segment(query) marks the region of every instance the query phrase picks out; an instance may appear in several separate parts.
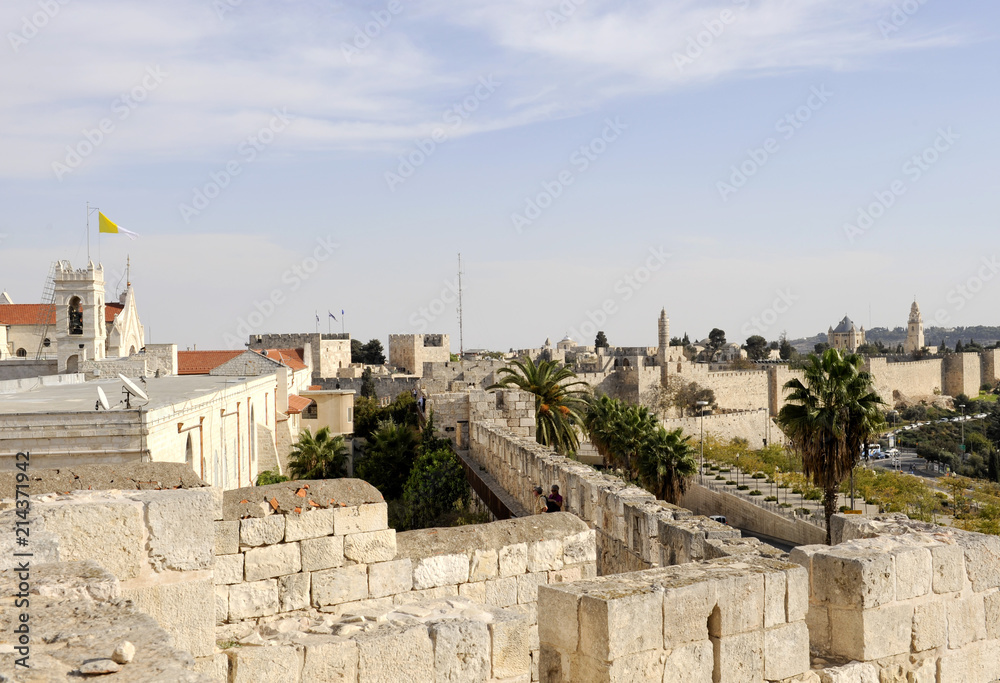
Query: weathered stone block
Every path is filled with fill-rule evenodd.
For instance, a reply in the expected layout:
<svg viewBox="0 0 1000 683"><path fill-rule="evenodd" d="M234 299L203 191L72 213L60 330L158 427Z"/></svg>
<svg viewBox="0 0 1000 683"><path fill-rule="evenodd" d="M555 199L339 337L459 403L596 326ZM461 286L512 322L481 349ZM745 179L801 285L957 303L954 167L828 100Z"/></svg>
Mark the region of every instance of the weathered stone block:
<svg viewBox="0 0 1000 683"><path fill-rule="evenodd" d="M786 623L786 574L778 572L764 574L764 605L763 626L767 628Z"/></svg>
<svg viewBox="0 0 1000 683"><path fill-rule="evenodd" d="M285 612L306 609L310 606L310 573L298 573L279 577L278 584L279 612Z"/></svg>
<svg viewBox="0 0 1000 683"><path fill-rule="evenodd" d="M486 604L499 607L505 607L517 604L518 600L518 577L508 577L504 578L485 581L486 600Z"/></svg>
<svg viewBox="0 0 1000 683"><path fill-rule="evenodd" d="M897 549L893 554L895 565L896 591L896 600L905 600L925 595L931 591L932 577L932 561L930 549L922 547L907 547Z"/></svg>
<svg viewBox="0 0 1000 683"><path fill-rule="evenodd" d="M931 602L915 606L912 629L912 649L915 653L946 645L947 639L947 627L945 605L940 602Z"/></svg>
<svg viewBox="0 0 1000 683"><path fill-rule="evenodd" d="M233 683L287 683L300 680L301 672L301 660L296 648L289 646L257 647L250 646L235 648L229 651L233 657Z"/></svg>
<svg viewBox="0 0 1000 683"><path fill-rule="evenodd" d="M963 547L965 556L967 574L976 592L982 592L992 588L1000 587L1000 537L974 533L956 535L957 543Z"/></svg>
<svg viewBox="0 0 1000 683"><path fill-rule="evenodd" d="M417 561L413 569L413 588L417 590L447 585L464 583L469 580L469 557L464 554L454 554L423 558Z"/></svg>
<svg viewBox="0 0 1000 683"><path fill-rule="evenodd" d="M214 583L219 585L239 583L244 580L244 556L241 552L234 555L225 555L217 557L214 569Z"/></svg>
<svg viewBox="0 0 1000 683"><path fill-rule="evenodd" d="M215 552L216 556L234 554L239 552L239 535L240 525L239 521L215 521Z"/></svg>
<svg viewBox="0 0 1000 683"><path fill-rule="evenodd" d="M153 617L174 639L175 647L189 651L195 657L209 656L214 652L215 612L215 592L212 578L206 577L172 583L157 584L146 586L122 586L122 596L133 601L139 609Z"/></svg>
<svg viewBox="0 0 1000 683"><path fill-rule="evenodd" d="M501 548L498 553L499 565L499 577L515 576L527 572L527 543L520 543Z"/></svg>
<svg viewBox="0 0 1000 683"><path fill-rule="evenodd" d="M344 535L370 532L388 529L387 510L387 503L373 503L354 506L333 508L334 535Z"/></svg>
<svg viewBox="0 0 1000 683"><path fill-rule="evenodd" d="M986 617L984 599L982 594L975 594L956 600L947 601L948 645L950 649L958 649L972 642L986 638Z"/></svg>
<svg viewBox="0 0 1000 683"><path fill-rule="evenodd" d="M663 629L664 647L669 650L693 642L707 641L709 636L707 623L717 602L716 586L709 582L699 582L676 588L669 588L664 592L663 613Z"/></svg>
<svg viewBox="0 0 1000 683"><path fill-rule="evenodd" d="M302 571L315 571L333 568L342 566L344 562L344 537L332 536L313 539L306 539L299 542L301 554L301 563Z"/></svg>
<svg viewBox="0 0 1000 683"><path fill-rule="evenodd" d="M688 681L692 683L712 680L714 665L714 650L711 642L707 640L693 642L673 648L667 655L662 679L663 683Z"/></svg>
<svg viewBox="0 0 1000 683"><path fill-rule="evenodd" d="M711 636L720 637L761 629L763 625L764 597L764 574L748 574L731 576L713 581L718 598L718 616L709 621L709 631Z"/></svg>
<svg viewBox="0 0 1000 683"><path fill-rule="evenodd" d="M817 553L812 558L813 575L812 584L815 597L819 600L841 607L870 608L891 603L895 598L896 586L892 555L879 548L833 547L825 553Z"/></svg>
<svg viewBox="0 0 1000 683"><path fill-rule="evenodd" d="M469 580L474 582L497 578L499 574L498 563L498 553L495 549L482 550L476 549L473 550Z"/></svg>
<svg viewBox="0 0 1000 683"><path fill-rule="evenodd" d="M491 647L489 630L485 622L464 620L447 620L430 624L430 634L434 647L435 681L471 682L483 682L491 677Z"/></svg>
<svg viewBox="0 0 1000 683"><path fill-rule="evenodd" d="M808 571L802 567L794 569L790 569L785 572L787 588L786 599L786 620L790 623L804 619L809 607L809 578Z"/></svg>
<svg viewBox="0 0 1000 683"><path fill-rule="evenodd" d="M211 488L163 490L128 493L130 499L142 502L145 507L145 522L148 533L149 558L155 570L192 571L211 568L214 557L215 531L212 520L215 513L215 502Z"/></svg>
<svg viewBox="0 0 1000 683"><path fill-rule="evenodd" d="M340 681L354 683L358 677L358 646L353 640L336 640L310 637L300 640L304 646L304 659L302 673L302 681L324 681L336 682Z"/></svg>
<svg viewBox="0 0 1000 683"><path fill-rule="evenodd" d="M563 543L561 538L528 543L527 570L532 572L561 569L564 565L563 556Z"/></svg>
<svg viewBox="0 0 1000 683"><path fill-rule="evenodd" d="M550 586L539 585L537 590L538 620L540 643L550 646L563 653L573 653L577 651L579 640L579 624L578 620L579 596L571 592Z"/></svg>
<svg viewBox="0 0 1000 683"><path fill-rule="evenodd" d="M486 595L485 582L476 582L458 585L458 592L459 596L469 599L473 602L486 605Z"/></svg>
<svg viewBox="0 0 1000 683"><path fill-rule="evenodd" d="M663 593L652 586L637 581L634 586L611 585L581 597L579 613L581 641L587 644L587 654L597 660L609 662L625 655L663 647Z"/></svg>
<svg viewBox="0 0 1000 683"><path fill-rule="evenodd" d="M217 626L224 623L228 620L229 613L228 608L228 596L229 590L227 585L215 585L215 622Z"/></svg>
<svg viewBox="0 0 1000 683"><path fill-rule="evenodd" d="M809 594L811 597L814 593L813 582L813 558L818 554L824 554L829 551L830 545L810 545L800 546L793 548L789 555L789 563L798 564L806 569L810 577Z"/></svg>
<svg viewBox="0 0 1000 683"><path fill-rule="evenodd" d="M272 545L280 542L284 539L285 515L272 515L264 518L249 518L240 520L240 545L253 547L265 545Z"/></svg>
<svg viewBox="0 0 1000 683"><path fill-rule="evenodd" d="M373 598L388 596L406 592L412 589L412 561L408 559L375 563L368 565L369 583L369 596Z"/></svg>
<svg viewBox="0 0 1000 683"><path fill-rule="evenodd" d="M261 581L231 585L229 591L229 621L235 621L276 614L279 606L277 582L274 578Z"/></svg>
<svg viewBox="0 0 1000 683"><path fill-rule="evenodd" d="M903 654L910 653L914 605L906 603L897 603L864 610L830 607L830 622L832 653L850 659L866 661Z"/></svg>
<svg viewBox="0 0 1000 683"><path fill-rule="evenodd" d="M506 612L494 613L494 620L489 623L492 657L492 675L495 680L530 674L530 651L533 645L526 620L522 616Z"/></svg>
<svg viewBox="0 0 1000 683"><path fill-rule="evenodd" d="M585 563L596 562L596 540L595 531L591 529L584 532L570 536L564 539L564 554L563 559L566 564Z"/></svg>
<svg viewBox="0 0 1000 683"><path fill-rule="evenodd" d="M984 601L987 629L987 637L993 639L1000 639L1000 592L994 592L985 596Z"/></svg>
<svg viewBox="0 0 1000 683"><path fill-rule="evenodd" d="M787 624L764 630L764 678L768 680L779 680L800 674L810 669L809 632L804 622Z"/></svg>
<svg viewBox="0 0 1000 683"><path fill-rule="evenodd" d="M330 508L305 510L302 514L290 514L285 517L285 542L291 542L333 535L333 525L334 509Z"/></svg>
<svg viewBox="0 0 1000 683"><path fill-rule="evenodd" d="M253 548L247 550L245 554L244 571L247 582L280 576L297 573L301 570L299 543L281 543L275 545Z"/></svg>
<svg viewBox="0 0 1000 683"><path fill-rule="evenodd" d="M577 653L573 658L571 680L575 683L602 683L611 682L620 683L636 681L663 681L665 659L662 652L650 651L620 656L612 662L604 662L593 659L585 653Z"/></svg>
<svg viewBox="0 0 1000 683"><path fill-rule="evenodd" d="M137 502L117 502L101 501L84 503L62 502L37 506L45 530L58 536L59 560L66 561L96 560L119 580L127 580L135 577L147 566L145 544L145 525L142 505Z"/></svg>
<svg viewBox="0 0 1000 683"><path fill-rule="evenodd" d="M548 582L548 576L547 572L538 572L534 573L521 574L515 577L517 582L517 603L531 603L537 601L538 589L538 585L546 585Z"/></svg>
<svg viewBox="0 0 1000 683"><path fill-rule="evenodd" d="M944 593L961 591L964 585L966 575L965 568L965 559L964 552L961 546L953 545L938 545L930 548L932 559L932 585L934 593Z"/></svg>
<svg viewBox="0 0 1000 683"><path fill-rule="evenodd" d="M419 625L410 627L384 626L356 636L359 654L359 683L424 683L435 680L433 645L426 627Z"/></svg>
<svg viewBox="0 0 1000 683"><path fill-rule="evenodd" d="M810 635L810 641L813 648L822 653L828 653L832 651L832 647L830 625L830 609L827 605L813 603L809 607L805 619Z"/></svg>
<svg viewBox="0 0 1000 683"><path fill-rule="evenodd" d="M727 683L758 683L763 679L764 669L763 643L765 635L761 629L712 639L714 646L714 670L720 672L725 672L723 680Z"/></svg>
<svg viewBox="0 0 1000 683"><path fill-rule="evenodd" d="M314 572L312 574L312 605L319 607L338 604L368 598L368 580L367 567L363 565L350 565L345 567Z"/></svg>
<svg viewBox="0 0 1000 683"><path fill-rule="evenodd" d="M384 530L352 534L344 536L344 554L345 558L361 563L384 562L394 559L396 555L395 529L386 529Z"/></svg>

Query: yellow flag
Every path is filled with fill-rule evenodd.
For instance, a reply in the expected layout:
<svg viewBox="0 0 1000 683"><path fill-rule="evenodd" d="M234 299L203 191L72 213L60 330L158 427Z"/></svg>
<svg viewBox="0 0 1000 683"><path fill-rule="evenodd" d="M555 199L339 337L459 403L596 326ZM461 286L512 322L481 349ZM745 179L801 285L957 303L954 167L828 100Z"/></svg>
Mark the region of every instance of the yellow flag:
<svg viewBox="0 0 1000 683"><path fill-rule="evenodd" d="M120 227L109 219L101 212L99 212L99 232L101 233L124 234L134 240L138 235L135 233Z"/></svg>

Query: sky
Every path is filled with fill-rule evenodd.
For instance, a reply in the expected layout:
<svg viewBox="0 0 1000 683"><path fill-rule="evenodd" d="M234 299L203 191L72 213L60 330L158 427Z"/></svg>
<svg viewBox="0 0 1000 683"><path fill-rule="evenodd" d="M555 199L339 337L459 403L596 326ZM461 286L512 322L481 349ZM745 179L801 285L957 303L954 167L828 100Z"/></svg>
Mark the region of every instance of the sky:
<svg viewBox="0 0 1000 683"><path fill-rule="evenodd" d="M458 351L457 272L461 252L464 348L527 348L567 335L589 345L600 328L614 346L655 346L659 311L668 310L672 335L703 339L716 326L731 340L812 336L848 315L861 326L903 327L915 296L928 326L1000 325L1000 246L997 234L1000 79L1000 4L981 0L456 0L337 2L314 0L176 0L167 4L61 0L6 0L0 10L0 286L18 303L38 302L50 262L66 258L79 268L87 262L87 202L139 238L97 234L97 212L90 215L90 258L104 264L110 299L121 288L127 259L148 342L235 349L252 333L316 331L346 331L363 340L399 333L447 333Z"/></svg>

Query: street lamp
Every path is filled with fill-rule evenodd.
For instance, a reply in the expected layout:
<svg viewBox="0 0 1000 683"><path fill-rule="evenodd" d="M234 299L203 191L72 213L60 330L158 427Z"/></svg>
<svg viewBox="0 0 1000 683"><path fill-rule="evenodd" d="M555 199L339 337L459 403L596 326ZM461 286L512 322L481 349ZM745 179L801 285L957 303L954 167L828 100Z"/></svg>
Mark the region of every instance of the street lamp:
<svg viewBox="0 0 1000 683"><path fill-rule="evenodd" d="M965 404L959 404L962 412L961 427L961 447L963 462L966 460L966 452L964 438L964 414Z"/></svg>
<svg viewBox="0 0 1000 683"><path fill-rule="evenodd" d="M701 436L700 441L701 457L700 476L702 485L704 482L704 407L708 405L708 401L697 401L696 404L699 408L701 415Z"/></svg>

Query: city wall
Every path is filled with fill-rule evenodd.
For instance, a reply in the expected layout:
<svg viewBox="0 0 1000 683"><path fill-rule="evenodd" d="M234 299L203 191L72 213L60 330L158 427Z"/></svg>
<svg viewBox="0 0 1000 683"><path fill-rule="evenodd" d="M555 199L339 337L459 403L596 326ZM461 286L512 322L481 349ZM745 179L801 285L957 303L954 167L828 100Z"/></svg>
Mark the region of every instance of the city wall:
<svg viewBox="0 0 1000 683"><path fill-rule="evenodd" d="M981 382L988 385L995 386L1000 380L1000 353L1000 349L990 349L982 352L981 357Z"/></svg>
<svg viewBox="0 0 1000 683"><path fill-rule="evenodd" d="M908 397L930 396L942 392L944 386L943 363L942 359L930 359L919 361L890 363L884 358L873 357L868 359L866 369L871 373L875 390L891 408L901 395Z"/></svg>
<svg viewBox="0 0 1000 683"><path fill-rule="evenodd" d="M953 353L944 357L944 393L953 397L963 394L972 397L977 396L981 385L981 361L978 353Z"/></svg>
<svg viewBox="0 0 1000 683"><path fill-rule="evenodd" d="M662 419L661 423L669 430L682 429L684 434L700 440L703 419L705 433L724 440L737 438L744 439L755 450L766 443L784 444L785 440L784 433L776 426L766 409L743 410L693 417Z"/></svg>

